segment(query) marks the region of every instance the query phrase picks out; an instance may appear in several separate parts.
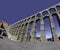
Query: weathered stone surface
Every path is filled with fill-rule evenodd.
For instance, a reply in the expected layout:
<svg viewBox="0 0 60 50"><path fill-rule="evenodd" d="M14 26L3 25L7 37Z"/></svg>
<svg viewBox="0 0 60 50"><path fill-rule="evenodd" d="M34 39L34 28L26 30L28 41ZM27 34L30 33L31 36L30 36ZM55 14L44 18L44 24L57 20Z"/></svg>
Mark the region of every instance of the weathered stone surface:
<svg viewBox="0 0 60 50"><path fill-rule="evenodd" d="M0 39L0 50L60 50L60 42L54 42L56 43L52 42L41 42L43 43L39 42L27 42L19 43L12 41L9 40L5 38L6 39Z"/></svg>

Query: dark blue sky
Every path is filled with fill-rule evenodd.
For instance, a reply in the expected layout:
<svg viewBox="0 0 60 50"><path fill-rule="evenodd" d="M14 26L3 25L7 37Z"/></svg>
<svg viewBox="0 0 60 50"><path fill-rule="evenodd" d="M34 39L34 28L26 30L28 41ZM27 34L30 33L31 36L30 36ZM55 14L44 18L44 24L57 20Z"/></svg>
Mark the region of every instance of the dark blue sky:
<svg viewBox="0 0 60 50"><path fill-rule="evenodd" d="M0 0L0 20L2 20L10 24L13 24L14 22L18 22L17 21L32 15L35 13L39 12L49 7L51 7L51 6L56 4L60 2L60 0Z"/></svg>
<svg viewBox="0 0 60 50"><path fill-rule="evenodd" d="M17 21L32 15L33 14L43 10L47 8L60 2L60 0L0 0L0 19L5 21L10 24L11 24Z"/></svg>

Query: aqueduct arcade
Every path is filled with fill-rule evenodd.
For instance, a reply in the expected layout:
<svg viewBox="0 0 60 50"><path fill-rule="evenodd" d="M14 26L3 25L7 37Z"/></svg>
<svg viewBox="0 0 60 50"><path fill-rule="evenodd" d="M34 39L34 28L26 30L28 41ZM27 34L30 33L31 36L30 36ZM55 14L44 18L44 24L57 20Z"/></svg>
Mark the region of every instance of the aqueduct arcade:
<svg viewBox="0 0 60 50"><path fill-rule="evenodd" d="M24 42L31 41L37 41L36 34L36 22L39 21L40 21L40 25L41 37L40 38L41 42L43 42L47 41L45 34L45 30L44 23L45 25L44 20L46 18L48 18L50 22L50 25L52 37L52 41L58 41L58 39L59 41L58 36L56 32L55 25L53 19L54 14L55 15L58 21L60 27L60 3L57 4L49 8L37 13L32 15L32 16L29 17L19 21L11 25L10 26L10 31L9 31L11 35L12 35L10 39L13 40L20 41L21 42L26 41ZM31 36L30 34L30 27L31 23L33 23L32 34Z"/></svg>

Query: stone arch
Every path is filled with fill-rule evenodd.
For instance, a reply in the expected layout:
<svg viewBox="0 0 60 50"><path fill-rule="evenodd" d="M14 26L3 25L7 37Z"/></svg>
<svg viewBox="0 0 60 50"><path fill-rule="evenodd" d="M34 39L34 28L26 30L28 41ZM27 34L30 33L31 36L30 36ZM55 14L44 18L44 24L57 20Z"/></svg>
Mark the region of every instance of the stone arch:
<svg viewBox="0 0 60 50"><path fill-rule="evenodd" d="M35 15L38 17L41 17L41 14L39 13Z"/></svg>
<svg viewBox="0 0 60 50"><path fill-rule="evenodd" d="M52 16L56 16L59 26L60 26L60 21L59 17L57 13L53 13L55 14L52 14Z"/></svg>
<svg viewBox="0 0 60 50"><path fill-rule="evenodd" d="M56 12L55 8L50 8L49 11L51 14L55 12Z"/></svg>
<svg viewBox="0 0 60 50"><path fill-rule="evenodd" d="M31 28L30 27L32 26L30 26L32 22L30 23L31 22L27 22L27 32L26 30L27 33L25 37L26 37L26 41L30 41L31 37L30 31L31 33Z"/></svg>
<svg viewBox="0 0 60 50"><path fill-rule="evenodd" d="M24 25L25 24L22 24L22 28Z"/></svg>
<svg viewBox="0 0 60 50"><path fill-rule="evenodd" d="M30 24L34 22L35 21L30 21Z"/></svg>
<svg viewBox="0 0 60 50"><path fill-rule="evenodd" d="M29 25L30 23L30 37L32 35L32 31L33 23L35 21L30 21Z"/></svg>
<svg viewBox="0 0 60 50"><path fill-rule="evenodd" d="M44 24L45 28L44 26L45 30L45 34L48 42L49 41L53 41L52 38L53 38L51 28L50 24L50 20L49 17L51 16L46 16L42 19L44 20ZM49 31L49 32L48 33L48 31ZM49 34L49 35L48 36L48 34Z"/></svg>
<svg viewBox="0 0 60 50"><path fill-rule="evenodd" d="M26 20L25 18L24 23Z"/></svg>
<svg viewBox="0 0 60 50"><path fill-rule="evenodd" d="M41 35L40 28L40 18L39 18L37 19L36 20L36 34L37 40L40 40L40 33Z"/></svg>
<svg viewBox="0 0 60 50"><path fill-rule="evenodd" d="M40 21L40 19L36 19L36 22Z"/></svg>
<svg viewBox="0 0 60 50"><path fill-rule="evenodd" d="M30 19L30 17L26 19L29 21Z"/></svg>
<svg viewBox="0 0 60 50"><path fill-rule="evenodd" d="M22 29L22 25L19 25L18 28L18 30L17 34L18 32L17 36L17 40L21 39L20 38L21 33Z"/></svg>
<svg viewBox="0 0 60 50"><path fill-rule="evenodd" d="M27 26L28 22L24 24L26 25L24 26Z"/></svg>
<svg viewBox="0 0 60 50"><path fill-rule="evenodd" d="M60 5L57 5L56 8L59 12L60 9Z"/></svg>
<svg viewBox="0 0 60 50"><path fill-rule="evenodd" d="M15 36L17 37L20 26L18 24L16 27L16 32Z"/></svg>
<svg viewBox="0 0 60 50"><path fill-rule="evenodd" d="M35 18L35 15L34 15L30 18L33 19Z"/></svg>
<svg viewBox="0 0 60 50"><path fill-rule="evenodd" d="M60 33L60 21L57 13L53 13L55 14L52 14L53 19L56 31L57 35L59 35Z"/></svg>
<svg viewBox="0 0 60 50"><path fill-rule="evenodd" d="M28 23L29 22L25 23L25 30L27 34L27 29Z"/></svg>
<svg viewBox="0 0 60 50"><path fill-rule="evenodd" d="M45 18L49 18L49 16L44 16L43 21Z"/></svg>
<svg viewBox="0 0 60 50"><path fill-rule="evenodd" d="M26 23L24 23L22 27L23 27L22 30L23 33L21 33L22 35L23 41L27 41L27 34L28 36L27 32L28 34L27 29L28 22Z"/></svg>
<svg viewBox="0 0 60 50"><path fill-rule="evenodd" d="M44 16L48 14L48 11L43 11L42 14Z"/></svg>

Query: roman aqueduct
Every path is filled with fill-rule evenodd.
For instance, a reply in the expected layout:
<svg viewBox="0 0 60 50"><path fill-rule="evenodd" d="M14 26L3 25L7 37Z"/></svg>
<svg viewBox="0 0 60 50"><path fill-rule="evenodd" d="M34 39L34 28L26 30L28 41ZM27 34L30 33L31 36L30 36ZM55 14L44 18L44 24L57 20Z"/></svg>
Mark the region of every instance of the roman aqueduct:
<svg viewBox="0 0 60 50"><path fill-rule="evenodd" d="M33 16L28 17L17 22L11 25L6 25L5 27L9 29L6 29L7 34L9 39L12 40L22 42L35 41L37 41L36 34L36 22L39 21L40 21L40 25L41 37L40 38L41 42L43 42L47 41L46 38L45 34L44 21L45 18L48 18L50 22L51 31L52 33L51 32L52 36L52 41L59 41L58 36L56 32L55 25L53 19L54 14L57 18L59 25L60 27L60 3L57 4L42 11L32 15ZM31 23L33 23L32 34L31 36L30 34L30 27ZM3 23L4 23L4 22L3 21Z"/></svg>

